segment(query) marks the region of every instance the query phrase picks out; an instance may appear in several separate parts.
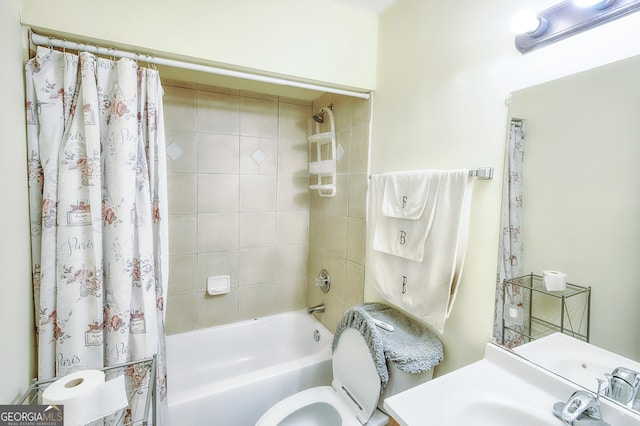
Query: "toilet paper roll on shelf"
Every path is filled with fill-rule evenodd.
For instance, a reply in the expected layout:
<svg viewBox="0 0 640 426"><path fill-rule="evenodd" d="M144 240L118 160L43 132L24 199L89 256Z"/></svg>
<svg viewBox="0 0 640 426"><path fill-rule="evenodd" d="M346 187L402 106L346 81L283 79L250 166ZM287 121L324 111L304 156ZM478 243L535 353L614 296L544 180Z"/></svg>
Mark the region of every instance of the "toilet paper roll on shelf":
<svg viewBox="0 0 640 426"><path fill-rule="evenodd" d="M547 290L550 291L562 291L566 290L567 278L566 274L562 272L550 270L543 270L543 281Z"/></svg>
<svg viewBox="0 0 640 426"><path fill-rule="evenodd" d="M106 382L104 372L97 370L81 370L58 379L46 388L43 393L43 404L54 405L62 405L64 409L64 426L80 426L102 418L128 406L123 374Z"/></svg>

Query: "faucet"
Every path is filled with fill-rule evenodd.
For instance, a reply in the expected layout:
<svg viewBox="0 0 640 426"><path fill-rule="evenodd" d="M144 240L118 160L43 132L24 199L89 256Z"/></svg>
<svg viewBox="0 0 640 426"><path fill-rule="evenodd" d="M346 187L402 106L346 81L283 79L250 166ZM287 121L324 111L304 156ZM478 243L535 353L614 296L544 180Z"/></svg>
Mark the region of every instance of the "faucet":
<svg viewBox="0 0 640 426"><path fill-rule="evenodd" d="M309 307L307 307L307 311L306 309L307 314L311 314L316 313L316 312L321 313L325 311L325 305L321 303L321 304L315 306Z"/></svg>
<svg viewBox="0 0 640 426"><path fill-rule="evenodd" d="M640 372L635 371L624 367L616 367L611 374L607 373L605 375L608 381L608 385L604 390L602 394L620 403L621 404L633 409L635 404L640 404L640 401L636 400L640 396L638 392L640 388Z"/></svg>
<svg viewBox="0 0 640 426"><path fill-rule="evenodd" d="M553 414L560 418L565 424L575 426L611 426L603 420L600 408L599 398L601 393L601 388L604 382L602 379L598 379L598 389L595 395L590 392L582 390L575 391L566 403L561 401L554 404L553 409Z"/></svg>

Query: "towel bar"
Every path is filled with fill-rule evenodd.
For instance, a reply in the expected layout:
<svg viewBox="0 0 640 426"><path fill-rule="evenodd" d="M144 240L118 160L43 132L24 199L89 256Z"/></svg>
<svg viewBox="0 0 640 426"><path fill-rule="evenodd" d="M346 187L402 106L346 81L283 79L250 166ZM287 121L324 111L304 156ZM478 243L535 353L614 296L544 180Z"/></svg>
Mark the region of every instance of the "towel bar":
<svg viewBox="0 0 640 426"><path fill-rule="evenodd" d="M469 176L473 176L478 178L480 180L491 180L493 177L494 168L492 167L480 167L480 168L472 170L469 171ZM369 175L369 179L371 179L371 175Z"/></svg>

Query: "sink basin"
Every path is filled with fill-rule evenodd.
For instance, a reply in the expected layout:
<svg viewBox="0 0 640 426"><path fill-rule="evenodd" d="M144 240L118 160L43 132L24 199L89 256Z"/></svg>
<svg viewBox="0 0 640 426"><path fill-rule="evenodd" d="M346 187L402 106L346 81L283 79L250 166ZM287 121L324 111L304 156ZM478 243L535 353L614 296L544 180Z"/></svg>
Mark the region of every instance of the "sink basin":
<svg viewBox="0 0 640 426"><path fill-rule="evenodd" d="M604 373L610 373L617 367L626 367L640 372L640 363L561 333L555 333L515 348L514 351L530 361L538 365L564 377L571 381L592 391L597 391L597 378L604 379Z"/></svg>
<svg viewBox="0 0 640 426"><path fill-rule="evenodd" d="M479 426L562 426L562 421L553 415L552 408L557 401L566 402L577 388L575 384L558 376L539 366L501 347L488 343L485 349L485 357L477 362L390 397L384 401L384 409L402 426L423 426L427 424L442 426L457 426L464 424ZM640 426L640 415L601 398L600 405L604 420L613 425Z"/></svg>

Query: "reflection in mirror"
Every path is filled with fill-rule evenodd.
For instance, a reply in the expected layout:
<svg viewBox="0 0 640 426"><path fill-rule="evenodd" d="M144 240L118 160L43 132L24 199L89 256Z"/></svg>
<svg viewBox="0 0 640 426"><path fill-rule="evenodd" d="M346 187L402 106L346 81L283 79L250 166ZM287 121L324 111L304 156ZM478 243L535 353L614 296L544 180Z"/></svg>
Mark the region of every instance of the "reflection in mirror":
<svg viewBox="0 0 640 426"><path fill-rule="evenodd" d="M522 198L519 241L523 251L517 258L517 268L523 275L534 274L541 275L544 269L566 272L568 282L591 288L590 343L635 361L640 361L640 140L640 57L634 57L513 93L509 113L524 123L524 152L521 176ZM501 327L502 313L495 320Z"/></svg>

